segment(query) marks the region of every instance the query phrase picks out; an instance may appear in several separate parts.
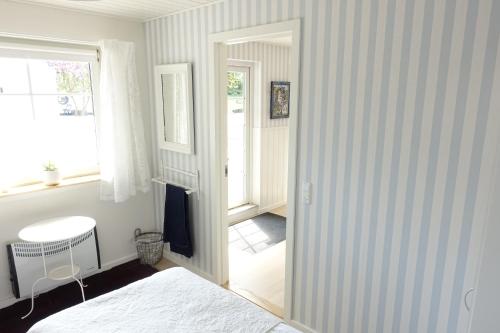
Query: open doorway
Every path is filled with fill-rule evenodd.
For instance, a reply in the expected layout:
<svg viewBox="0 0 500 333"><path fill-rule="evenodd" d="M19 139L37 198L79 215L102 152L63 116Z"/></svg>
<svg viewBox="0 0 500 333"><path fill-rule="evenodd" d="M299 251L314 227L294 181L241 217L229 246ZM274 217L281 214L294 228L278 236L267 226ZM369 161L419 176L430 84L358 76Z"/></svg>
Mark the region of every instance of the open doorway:
<svg viewBox="0 0 500 333"><path fill-rule="evenodd" d="M289 321L291 312L292 294L295 201L296 189L296 146L298 110L300 47L300 19L238 30L211 34L209 38L209 48L211 85L211 113L214 120L214 130L217 134L213 157L215 186L213 190L214 217L222 222L217 227L217 250L221 254L217 259L216 280L233 291Z"/></svg>
<svg viewBox="0 0 500 333"><path fill-rule="evenodd" d="M227 158L228 227L229 289L269 310L279 316L283 316L285 280L286 240L286 222L289 133L289 96L292 37L290 33L275 37L269 37L227 46Z"/></svg>

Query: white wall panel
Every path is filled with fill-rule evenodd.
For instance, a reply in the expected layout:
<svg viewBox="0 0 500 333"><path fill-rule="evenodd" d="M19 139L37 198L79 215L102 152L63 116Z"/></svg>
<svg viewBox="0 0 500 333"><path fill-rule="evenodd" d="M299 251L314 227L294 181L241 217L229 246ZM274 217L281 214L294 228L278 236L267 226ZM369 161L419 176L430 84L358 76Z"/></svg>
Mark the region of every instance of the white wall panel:
<svg viewBox="0 0 500 333"><path fill-rule="evenodd" d="M262 142L261 151L260 197L260 210L266 210L273 209L286 203L287 175L288 151L288 127L270 127L261 129L260 133Z"/></svg>

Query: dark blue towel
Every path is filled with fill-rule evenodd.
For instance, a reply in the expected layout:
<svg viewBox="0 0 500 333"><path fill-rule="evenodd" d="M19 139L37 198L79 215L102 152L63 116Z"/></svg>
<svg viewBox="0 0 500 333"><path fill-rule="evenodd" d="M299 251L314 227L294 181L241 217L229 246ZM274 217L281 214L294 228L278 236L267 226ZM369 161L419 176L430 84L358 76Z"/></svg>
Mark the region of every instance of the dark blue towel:
<svg viewBox="0 0 500 333"><path fill-rule="evenodd" d="M175 186L167 183L166 188L164 223L163 238L165 242L170 242L170 250L183 255L189 258L193 255L193 249L190 235L188 203L188 198L184 188Z"/></svg>

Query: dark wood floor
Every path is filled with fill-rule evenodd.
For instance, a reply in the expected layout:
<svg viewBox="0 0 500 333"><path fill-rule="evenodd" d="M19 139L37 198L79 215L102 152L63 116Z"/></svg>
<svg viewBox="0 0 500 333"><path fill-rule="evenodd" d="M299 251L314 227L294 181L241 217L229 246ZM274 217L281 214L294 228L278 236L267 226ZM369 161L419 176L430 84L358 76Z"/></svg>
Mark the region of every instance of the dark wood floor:
<svg viewBox="0 0 500 333"><path fill-rule="evenodd" d="M35 308L32 314L27 318L22 321L21 316L25 315L29 310L31 300L24 300L4 309L0 309L0 333L24 333L36 322L52 314L81 302L81 294L80 290L75 281L40 295L35 300ZM122 287L130 283L152 275L158 271L152 266L142 265L136 260L113 268L109 270L84 279L84 283L88 286L85 289L86 299L90 299L111 291Z"/></svg>

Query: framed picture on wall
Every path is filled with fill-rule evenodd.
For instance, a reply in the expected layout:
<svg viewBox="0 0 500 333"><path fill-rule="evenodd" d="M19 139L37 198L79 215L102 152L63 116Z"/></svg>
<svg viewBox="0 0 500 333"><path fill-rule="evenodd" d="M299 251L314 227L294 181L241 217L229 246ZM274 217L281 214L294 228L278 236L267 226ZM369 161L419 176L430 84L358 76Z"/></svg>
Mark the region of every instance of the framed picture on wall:
<svg viewBox="0 0 500 333"><path fill-rule="evenodd" d="M272 81L271 84L270 112L270 119L289 118L289 111L290 89L290 82L280 81Z"/></svg>

